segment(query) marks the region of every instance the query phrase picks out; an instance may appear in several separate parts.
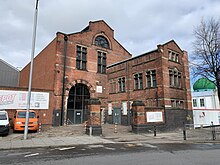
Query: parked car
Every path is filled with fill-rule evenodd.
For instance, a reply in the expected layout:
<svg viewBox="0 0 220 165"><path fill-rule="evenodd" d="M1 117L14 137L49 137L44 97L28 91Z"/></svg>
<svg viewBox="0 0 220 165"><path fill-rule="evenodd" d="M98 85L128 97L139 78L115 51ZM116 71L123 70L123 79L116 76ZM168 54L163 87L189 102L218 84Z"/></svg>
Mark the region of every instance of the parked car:
<svg viewBox="0 0 220 165"><path fill-rule="evenodd" d="M8 114L5 110L0 110L0 134L7 135L9 134L9 127L10 129Z"/></svg>
<svg viewBox="0 0 220 165"><path fill-rule="evenodd" d="M14 116L13 121L13 125L12 127L14 132L19 131L24 131L25 127L26 115L26 110L16 110ZM28 130L32 131L36 131L37 132L39 125L39 117L35 111L33 110L29 110L29 117Z"/></svg>

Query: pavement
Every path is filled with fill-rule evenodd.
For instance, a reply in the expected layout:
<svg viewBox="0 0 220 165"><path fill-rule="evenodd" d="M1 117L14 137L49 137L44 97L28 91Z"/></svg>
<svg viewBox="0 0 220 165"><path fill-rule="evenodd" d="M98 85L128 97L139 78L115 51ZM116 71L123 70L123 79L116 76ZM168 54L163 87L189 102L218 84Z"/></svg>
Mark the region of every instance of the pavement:
<svg viewBox="0 0 220 165"><path fill-rule="evenodd" d="M0 150L7 149L35 148L42 147L69 147L79 145L101 144L122 143L148 143L150 144L169 143L220 143L220 137L218 133L214 142L211 135L210 129L194 130L195 129L187 130L187 140L183 140L183 132L181 129L170 132L157 132L155 137L153 132L137 134L131 132L131 127L127 126L117 125L117 126L109 124L102 124L102 136L90 136L85 134L85 128L81 125L72 125L56 127L43 126L40 132L36 133L28 133L28 139L24 140L23 133L14 133L10 132L9 136L0 136Z"/></svg>

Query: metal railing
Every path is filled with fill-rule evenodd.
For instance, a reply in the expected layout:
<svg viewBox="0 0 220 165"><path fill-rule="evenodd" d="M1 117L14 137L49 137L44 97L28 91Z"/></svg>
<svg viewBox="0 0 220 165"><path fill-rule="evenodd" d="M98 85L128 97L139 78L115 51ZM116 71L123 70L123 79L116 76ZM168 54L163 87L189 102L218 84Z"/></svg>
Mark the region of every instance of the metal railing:
<svg viewBox="0 0 220 165"><path fill-rule="evenodd" d="M195 127L195 124L183 124L183 139L186 140L201 141L205 142L206 141L213 141L220 140L220 125L214 125L212 121L210 124L204 124L207 126L200 125L200 127Z"/></svg>

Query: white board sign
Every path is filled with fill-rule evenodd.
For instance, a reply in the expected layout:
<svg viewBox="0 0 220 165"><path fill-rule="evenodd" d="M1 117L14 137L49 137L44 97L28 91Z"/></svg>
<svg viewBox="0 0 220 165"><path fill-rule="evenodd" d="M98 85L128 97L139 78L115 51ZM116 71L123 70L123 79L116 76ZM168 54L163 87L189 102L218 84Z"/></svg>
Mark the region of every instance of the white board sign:
<svg viewBox="0 0 220 165"><path fill-rule="evenodd" d="M161 112L146 112L147 120L147 122L163 122L163 113Z"/></svg>
<svg viewBox="0 0 220 165"><path fill-rule="evenodd" d="M109 103L108 106L108 115L112 115L112 103Z"/></svg>
<svg viewBox="0 0 220 165"><path fill-rule="evenodd" d="M102 93L102 86L96 86L96 92L98 93Z"/></svg>
<svg viewBox="0 0 220 165"><path fill-rule="evenodd" d="M0 109L26 109L27 107L27 102L28 92L24 91L16 91L4 90L0 90ZM49 107L49 93L43 92L31 92L31 98L30 105L30 109L48 109Z"/></svg>
<svg viewBox="0 0 220 165"><path fill-rule="evenodd" d="M127 102L122 102L123 115L127 115Z"/></svg>

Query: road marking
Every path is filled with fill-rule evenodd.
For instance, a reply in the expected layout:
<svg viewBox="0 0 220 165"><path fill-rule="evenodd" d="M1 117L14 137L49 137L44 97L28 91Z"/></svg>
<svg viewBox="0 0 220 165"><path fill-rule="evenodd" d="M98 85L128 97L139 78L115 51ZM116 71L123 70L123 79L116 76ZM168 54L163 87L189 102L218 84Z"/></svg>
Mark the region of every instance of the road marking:
<svg viewBox="0 0 220 165"><path fill-rule="evenodd" d="M126 144L128 148L129 147L135 147L137 145L133 144Z"/></svg>
<svg viewBox="0 0 220 165"><path fill-rule="evenodd" d="M9 153L8 156L13 156L26 155L32 153L30 152L22 152L24 153L21 152L19 153Z"/></svg>
<svg viewBox="0 0 220 165"><path fill-rule="evenodd" d="M143 144L144 147L155 148L159 148L157 146L149 144Z"/></svg>
<svg viewBox="0 0 220 165"><path fill-rule="evenodd" d="M117 150L115 148L105 147L105 149L112 150Z"/></svg>
<svg viewBox="0 0 220 165"><path fill-rule="evenodd" d="M60 151L68 150L76 148L74 147L69 147L67 148L59 148Z"/></svg>
<svg viewBox="0 0 220 165"><path fill-rule="evenodd" d="M28 157L35 156L39 155L39 153L35 153L33 154L26 155L23 157Z"/></svg>

